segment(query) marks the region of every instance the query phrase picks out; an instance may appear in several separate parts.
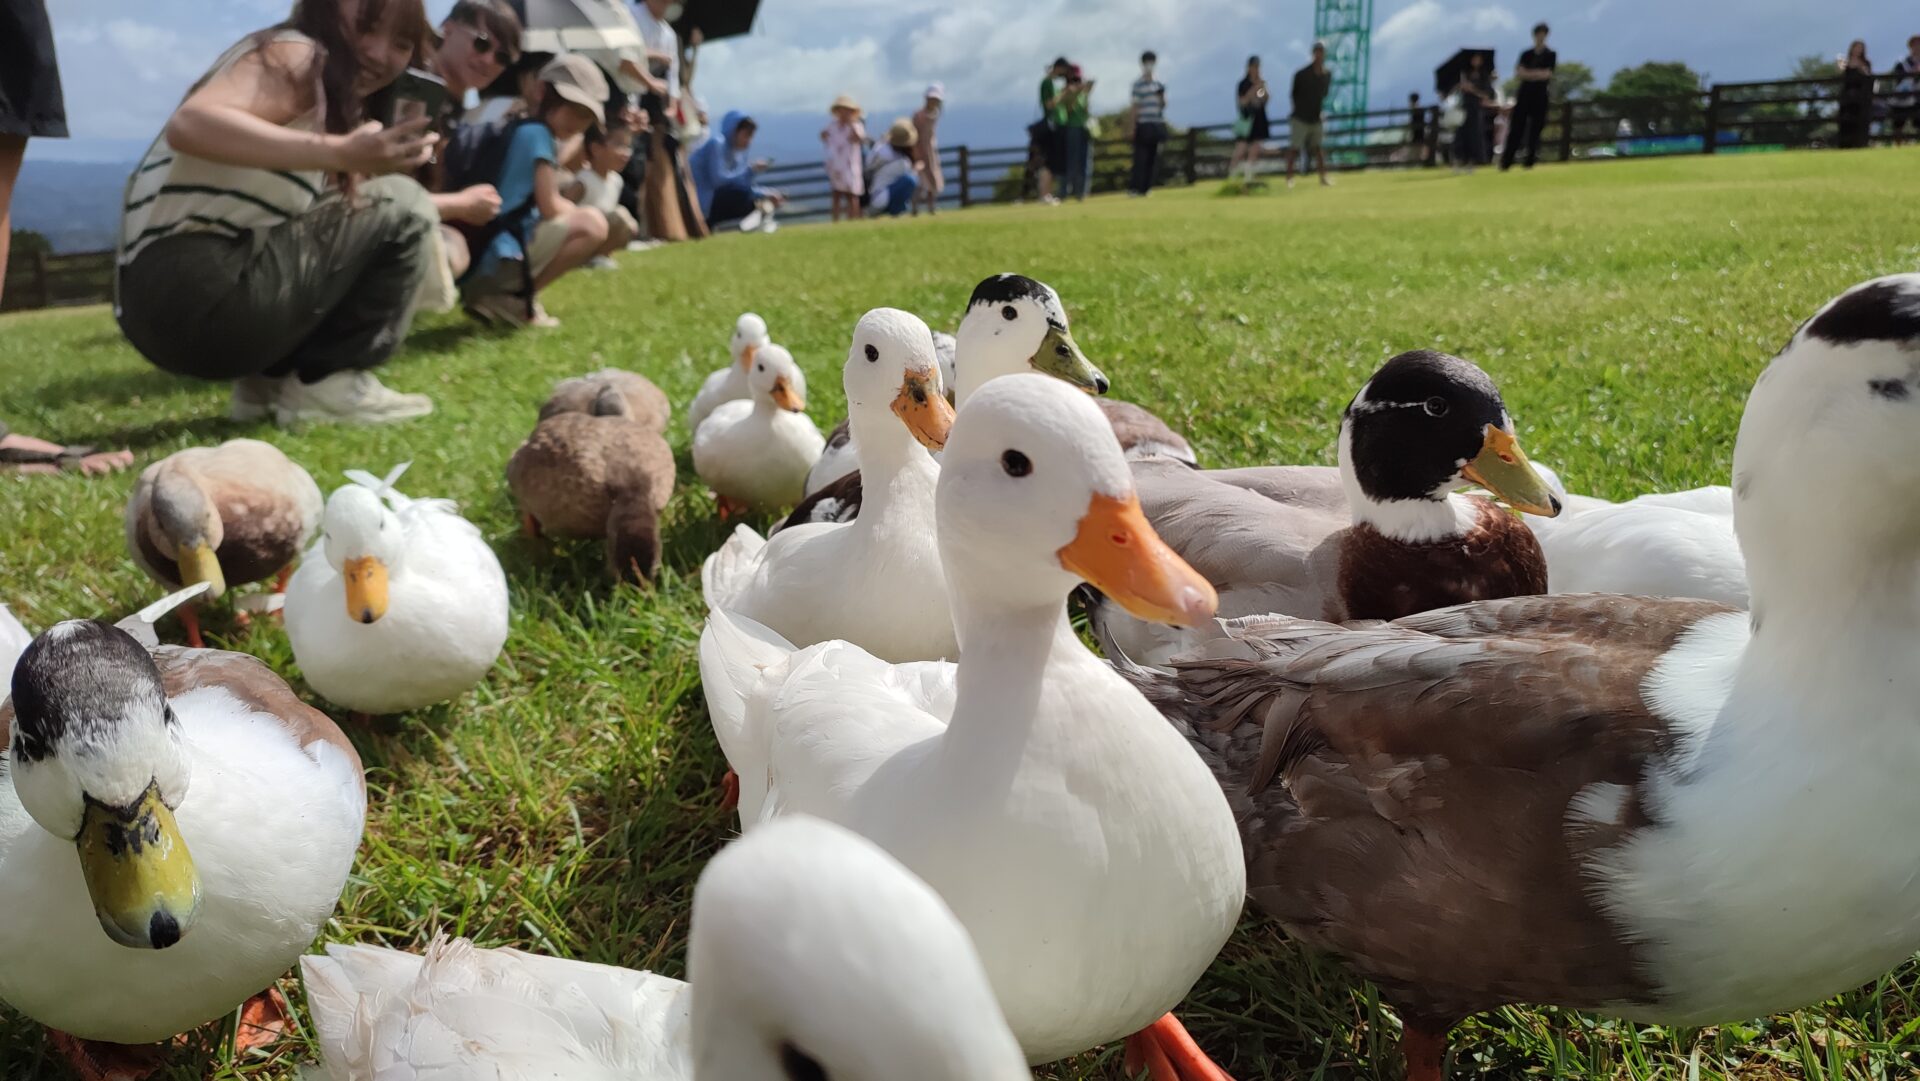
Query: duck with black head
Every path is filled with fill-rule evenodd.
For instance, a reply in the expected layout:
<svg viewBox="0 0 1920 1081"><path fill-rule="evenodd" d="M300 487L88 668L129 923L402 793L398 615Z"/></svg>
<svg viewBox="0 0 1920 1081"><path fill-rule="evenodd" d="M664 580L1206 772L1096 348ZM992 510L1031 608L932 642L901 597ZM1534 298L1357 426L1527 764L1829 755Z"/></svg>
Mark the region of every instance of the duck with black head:
<svg viewBox="0 0 1920 1081"><path fill-rule="evenodd" d="M1197 471L1163 458L1137 462L1133 468L1143 508L1161 535L1215 586L1221 596L1221 618L1273 613L1328 620L1391 619L1471 600L1545 592L1547 568L1534 535L1504 506L1547 517L1559 513L1560 499L1527 460L1499 389L1485 372L1467 360L1427 349L1394 356L1359 390L1342 414L1338 438L1339 490L1330 487L1326 471L1308 466ZM1215 633L1149 624L1093 597L1094 623L1109 647L1140 663L1161 664ZM1485 489L1492 497L1459 491L1471 485Z"/></svg>

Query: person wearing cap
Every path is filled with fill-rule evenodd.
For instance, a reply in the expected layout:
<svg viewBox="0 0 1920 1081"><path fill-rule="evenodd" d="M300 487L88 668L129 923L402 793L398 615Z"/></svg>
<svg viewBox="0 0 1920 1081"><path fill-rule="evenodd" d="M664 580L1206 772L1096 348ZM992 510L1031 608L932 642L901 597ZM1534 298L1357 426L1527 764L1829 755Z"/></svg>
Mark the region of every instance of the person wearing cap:
<svg viewBox="0 0 1920 1081"><path fill-rule="evenodd" d="M841 94L830 105L832 120L821 133L824 150L824 161L832 193L831 221L859 219L861 196L865 193L863 162L867 134L862 122L862 109L851 95Z"/></svg>
<svg viewBox="0 0 1920 1081"><path fill-rule="evenodd" d="M913 114L911 121L916 133L913 155L921 177L913 197L913 213L917 216L923 202L929 214L936 213L938 200L944 188L944 179L937 142L937 125L944 103L944 85L936 81L926 88L923 106Z"/></svg>
<svg viewBox="0 0 1920 1081"><path fill-rule="evenodd" d="M556 142L580 138L591 127L606 128L605 103L611 94L604 73L591 61L575 53L555 56L540 71L539 100L530 102L531 116L513 129L495 186L506 209L526 207L526 220L492 234L463 293L468 312L481 320L516 325L557 326L538 301L538 294L565 273L588 262L607 241L609 223L599 210L574 204L561 194L562 179ZM521 285L530 273L533 298L526 297Z"/></svg>
<svg viewBox="0 0 1920 1081"><path fill-rule="evenodd" d="M702 211L711 227L718 228L729 223L740 222L742 231L771 231L772 213L785 199L780 193L759 187L754 180L755 174L767 168L767 162L749 158L748 151L757 129L757 123L743 111L733 110L723 115L717 132L694 150L690 164Z"/></svg>
<svg viewBox="0 0 1920 1081"><path fill-rule="evenodd" d="M871 216L901 216L911 207L921 183L920 173L922 168L915 154L918 139L917 130L909 118L902 117L893 122L888 131L886 144L875 151L870 164L871 172L868 188L872 194L869 210Z"/></svg>
<svg viewBox="0 0 1920 1081"><path fill-rule="evenodd" d="M1157 55L1149 49L1140 56L1141 76L1132 85L1129 119L1132 135L1132 160L1128 189L1129 195L1145 196L1155 184L1160 149L1166 138L1164 115L1166 103L1165 86L1154 77Z"/></svg>

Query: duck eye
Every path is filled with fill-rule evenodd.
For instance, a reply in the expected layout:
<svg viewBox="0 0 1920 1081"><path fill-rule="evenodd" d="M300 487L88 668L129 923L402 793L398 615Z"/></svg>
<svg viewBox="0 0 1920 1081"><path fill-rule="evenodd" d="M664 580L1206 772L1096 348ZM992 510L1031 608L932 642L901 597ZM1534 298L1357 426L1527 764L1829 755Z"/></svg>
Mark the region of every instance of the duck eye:
<svg viewBox="0 0 1920 1081"><path fill-rule="evenodd" d="M879 358L879 353L876 347L871 344L867 344L864 349L866 359L870 362L876 362Z"/></svg>
<svg viewBox="0 0 1920 1081"><path fill-rule="evenodd" d="M1018 319L1018 311L1013 305L1007 305L1002 308L1001 313L1006 321L1012 321Z"/></svg>
<svg viewBox="0 0 1920 1081"><path fill-rule="evenodd" d="M1435 396L1426 400L1423 406L1425 413L1432 417L1443 417L1449 412L1449 405L1443 398Z"/></svg>
<svg viewBox="0 0 1920 1081"><path fill-rule="evenodd" d="M1018 450L1009 449L1003 453L1001 460L1002 468L1009 476L1017 478L1024 477L1032 472L1032 464L1028 457Z"/></svg>
<svg viewBox="0 0 1920 1081"><path fill-rule="evenodd" d="M756 365L756 370L763 372L766 370L764 364L762 363Z"/></svg>

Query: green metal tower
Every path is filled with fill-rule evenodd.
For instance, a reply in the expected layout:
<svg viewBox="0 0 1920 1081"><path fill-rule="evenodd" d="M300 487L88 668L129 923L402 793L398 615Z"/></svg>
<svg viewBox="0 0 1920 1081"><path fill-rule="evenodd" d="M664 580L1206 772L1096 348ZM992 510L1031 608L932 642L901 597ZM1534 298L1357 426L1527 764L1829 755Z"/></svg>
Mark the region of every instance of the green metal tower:
<svg viewBox="0 0 1920 1081"><path fill-rule="evenodd" d="M1331 116L1362 113L1368 109L1370 38L1373 15L1373 0L1315 0L1315 39L1326 46L1328 63L1332 69L1332 82L1324 112ZM1358 132L1364 125L1359 119L1329 123L1329 143L1345 143L1359 140Z"/></svg>

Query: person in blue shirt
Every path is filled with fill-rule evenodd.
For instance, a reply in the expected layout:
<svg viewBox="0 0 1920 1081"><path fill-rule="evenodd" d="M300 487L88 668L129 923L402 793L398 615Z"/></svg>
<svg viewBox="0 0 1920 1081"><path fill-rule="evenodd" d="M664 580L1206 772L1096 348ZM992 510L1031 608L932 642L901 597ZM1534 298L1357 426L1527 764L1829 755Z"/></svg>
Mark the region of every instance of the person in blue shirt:
<svg viewBox="0 0 1920 1081"><path fill-rule="evenodd" d="M718 129L694 150L690 165L703 213L711 228L738 221L744 231L759 228L773 209L785 201L781 193L760 187L754 181L755 174L767 168L767 161L749 159L748 150L757 128L755 121L742 111L734 110L724 114Z"/></svg>
<svg viewBox="0 0 1920 1081"><path fill-rule="evenodd" d="M540 97L532 117L515 127L495 184L504 218L514 217L517 208L526 207L519 228L502 228L489 239L465 293L467 311L484 321L551 326L559 324L539 304L537 294L568 271L589 262L609 236L607 218L596 208L578 206L560 194L563 179L555 142L579 138L591 127L606 128L604 105L611 94L604 75L593 62L577 54L560 54L540 69ZM530 271L534 296L530 304L519 285Z"/></svg>

